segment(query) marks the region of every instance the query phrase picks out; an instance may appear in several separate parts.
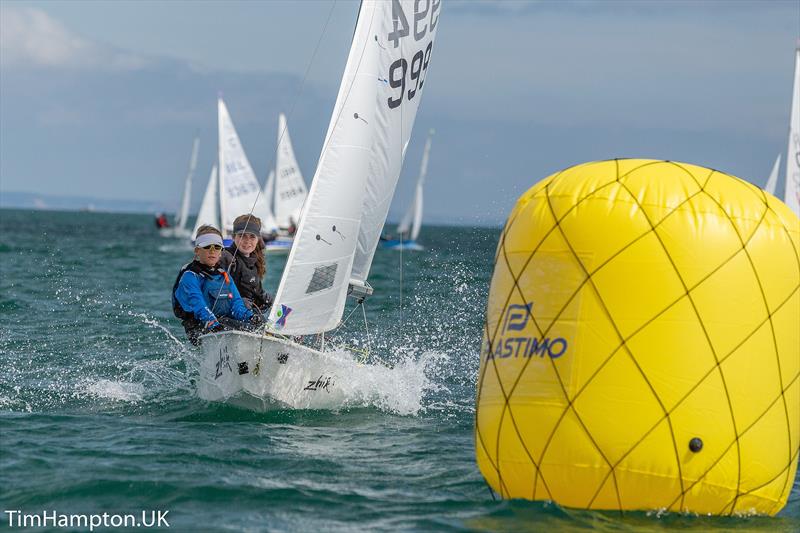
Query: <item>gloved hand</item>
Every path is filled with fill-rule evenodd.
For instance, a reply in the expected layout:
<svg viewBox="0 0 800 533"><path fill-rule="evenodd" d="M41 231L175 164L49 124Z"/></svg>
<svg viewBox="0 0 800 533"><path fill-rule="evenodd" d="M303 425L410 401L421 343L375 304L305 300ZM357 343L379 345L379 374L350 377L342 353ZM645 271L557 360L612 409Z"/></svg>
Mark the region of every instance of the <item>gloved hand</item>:
<svg viewBox="0 0 800 533"><path fill-rule="evenodd" d="M269 293L265 292L264 293L264 303L263 308L268 309L272 307L274 300L274 298Z"/></svg>
<svg viewBox="0 0 800 533"><path fill-rule="evenodd" d="M264 319L260 312L257 311L259 310L254 310L252 315L249 320L252 325L255 326L260 326L264 324Z"/></svg>
<svg viewBox="0 0 800 533"><path fill-rule="evenodd" d="M224 327L215 319L206 322L205 327L206 332L216 332L224 330Z"/></svg>

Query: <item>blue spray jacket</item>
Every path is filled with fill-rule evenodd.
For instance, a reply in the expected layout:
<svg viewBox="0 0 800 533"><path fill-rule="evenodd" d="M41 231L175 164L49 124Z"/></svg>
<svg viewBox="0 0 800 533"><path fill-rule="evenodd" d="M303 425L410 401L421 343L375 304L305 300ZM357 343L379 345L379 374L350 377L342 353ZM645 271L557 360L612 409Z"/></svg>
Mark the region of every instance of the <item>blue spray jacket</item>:
<svg viewBox="0 0 800 533"><path fill-rule="evenodd" d="M235 285L223 269L205 267L196 261L183 268L173 297L181 308L203 323L215 320L217 316L227 316L242 321L249 320L252 316L252 311L247 309Z"/></svg>

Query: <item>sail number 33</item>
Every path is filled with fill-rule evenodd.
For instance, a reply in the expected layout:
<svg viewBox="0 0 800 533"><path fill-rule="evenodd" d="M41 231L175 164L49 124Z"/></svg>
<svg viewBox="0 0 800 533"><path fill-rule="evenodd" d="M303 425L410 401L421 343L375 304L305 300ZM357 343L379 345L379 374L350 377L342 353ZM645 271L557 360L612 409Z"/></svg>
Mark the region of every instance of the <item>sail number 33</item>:
<svg viewBox="0 0 800 533"><path fill-rule="evenodd" d="M394 89L400 89L399 97L388 97L387 102L390 109L399 108L404 98L412 100L423 87L433 45L432 39L424 50L420 49L413 55L410 64L406 58L399 58L390 65L388 79L389 86ZM422 41L428 33L432 33L438 23L439 11L441 0L414 0L413 33L415 41ZM393 31L389 33L387 37L389 42L393 43L395 48L399 46L401 38L411 35L412 27L399 0L392 0Z"/></svg>

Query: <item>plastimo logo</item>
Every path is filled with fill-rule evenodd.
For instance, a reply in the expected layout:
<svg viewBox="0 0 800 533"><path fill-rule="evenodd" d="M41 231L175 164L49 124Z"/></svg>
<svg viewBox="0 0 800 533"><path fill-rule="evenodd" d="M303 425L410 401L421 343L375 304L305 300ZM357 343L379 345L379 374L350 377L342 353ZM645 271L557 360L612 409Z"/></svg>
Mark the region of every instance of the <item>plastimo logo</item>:
<svg viewBox="0 0 800 533"><path fill-rule="evenodd" d="M502 335L497 338L487 351L487 359L529 358L533 357L557 359L565 355L568 349L568 341L562 337L542 337L538 335L524 335L532 316L533 302L524 304L511 304L504 310L503 317Z"/></svg>

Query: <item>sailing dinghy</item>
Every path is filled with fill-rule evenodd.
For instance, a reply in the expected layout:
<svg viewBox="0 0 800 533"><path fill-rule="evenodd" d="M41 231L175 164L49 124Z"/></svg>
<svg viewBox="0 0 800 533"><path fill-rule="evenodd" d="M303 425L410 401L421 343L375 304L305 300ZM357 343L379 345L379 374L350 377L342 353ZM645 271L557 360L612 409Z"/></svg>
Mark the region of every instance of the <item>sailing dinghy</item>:
<svg viewBox="0 0 800 533"><path fill-rule="evenodd" d="M271 179L274 175L274 187L270 187L268 201L272 199L272 207L276 223L279 229L277 238L266 243L265 248L266 253L288 253L293 243L294 236L290 230L296 230L303 205L307 197L308 192L293 149L285 115L280 112L278 128L278 144L275 172L270 174Z"/></svg>
<svg viewBox="0 0 800 533"><path fill-rule="evenodd" d="M361 4L351 48L318 165L265 330L261 334L232 331L202 335L202 358L197 394L205 400L226 402L256 409L289 408L340 408L352 360L342 361L342 351L325 351L323 334L339 326L348 294L360 304L373 292L366 280L395 188L427 76L441 9L441 1L419 2L412 0L364 0ZM318 335L322 342L316 348L295 341L297 335Z"/></svg>
<svg viewBox="0 0 800 533"><path fill-rule="evenodd" d="M199 143L199 138L195 137L193 144L188 173L184 181L184 187L179 211L176 220L175 226L160 229L159 232L162 237L170 237L187 238L192 235L187 228L192 181L197 162Z"/></svg>
<svg viewBox="0 0 800 533"><path fill-rule="evenodd" d="M786 168L784 201L799 218L800 216L800 41L798 41L795 56L795 67L793 87L789 135L786 159Z"/></svg>
<svg viewBox="0 0 800 533"><path fill-rule="evenodd" d="M243 148L225 103L220 96L218 100L218 128L219 138L218 165L214 166L205 192L195 225L190 237L193 238L200 226L208 224L220 228L224 236L229 236L233 228L233 221L237 216L251 212L260 218L262 230L267 233L277 229L273 215Z"/></svg>
<svg viewBox="0 0 800 533"><path fill-rule="evenodd" d="M420 232L423 210L423 188L427 170L431 144L431 139L434 131L430 130L424 149L421 166L416 185L414 199L412 203L409 207L397 228L397 232L400 236L400 240L388 240L382 241L382 246L389 249L421 251L425 248L416 242Z"/></svg>
<svg viewBox="0 0 800 533"><path fill-rule="evenodd" d="M765 185L764 190L770 194L775 195L780 164L781 158L781 154L779 154L776 159L773 166L772 170Z"/></svg>
<svg viewBox="0 0 800 533"><path fill-rule="evenodd" d="M205 191L192 233L192 236L196 235L199 228L203 225L211 225L218 228L220 227L218 192L218 177L217 166L213 165L208 184Z"/></svg>
<svg viewBox="0 0 800 533"><path fill-rule="evenodd" d="M265 253L270 254L287 254L291 248L292 242L292 237L281 235L280 231L275 231L275 238L270 237L265 243ZM264 189L264 195L270 208L274 214L274 206L273 202L275 179L275 171L271 170L266 182Z"/></svg>
<svg viewBox="0 0 800 533"><path fill-rule="evenodd" d="M253 170L247 157L226 105L220 96L218 100L218 117L219 151L218 155L219 175L219 200L220 228L225 236L230 236L233 230L233 220L240 215L250 213L260 218L262 231L268 233L276 228L276 223Z"/></svg>

